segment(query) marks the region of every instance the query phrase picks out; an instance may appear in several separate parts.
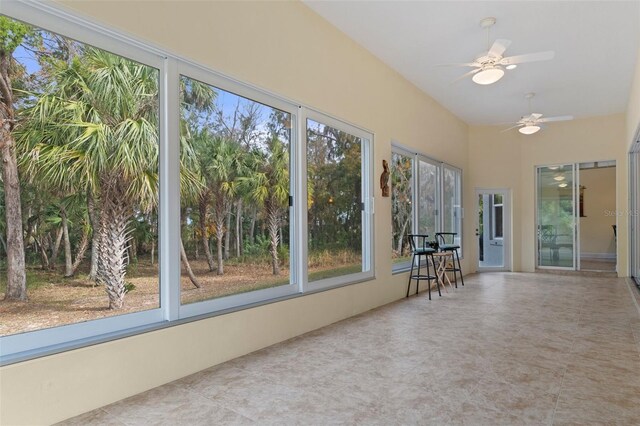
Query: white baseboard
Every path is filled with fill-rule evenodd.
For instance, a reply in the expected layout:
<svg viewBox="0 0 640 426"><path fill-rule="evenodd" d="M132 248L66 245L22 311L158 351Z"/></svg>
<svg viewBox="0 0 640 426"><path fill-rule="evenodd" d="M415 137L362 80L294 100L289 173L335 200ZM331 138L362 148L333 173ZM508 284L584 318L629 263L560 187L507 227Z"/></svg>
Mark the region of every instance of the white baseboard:
<svg viewBox="0 0 640 426"><path fill-rule="evenodd" d="M617 257L615 253L594 253L584 252L582 253L581 254L581 259L586 260L606 260L615 261Z"/></svg>

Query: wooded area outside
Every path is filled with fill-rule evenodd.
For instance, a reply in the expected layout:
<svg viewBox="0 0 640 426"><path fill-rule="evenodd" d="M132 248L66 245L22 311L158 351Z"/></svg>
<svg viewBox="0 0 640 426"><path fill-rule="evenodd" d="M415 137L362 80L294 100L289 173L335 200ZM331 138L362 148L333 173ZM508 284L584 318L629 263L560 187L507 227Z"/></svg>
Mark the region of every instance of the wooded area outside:
<svg viewBox="0 0 640 426"><path fill-rule="evenodd" d="M2 181L0 188L0 291L5 298L0 304L0 336L159 307L158 239L160 218L158 211L159 177L159 73L157 69L0 15L0 66ZM191 303L290 283L292 218L290 214L292 119L291 114L187 77L180 77L180 126L181 242L181 303ZM310 281L362 271L362 139L310 119L306 126L309 247L307 261Z"/></svg>

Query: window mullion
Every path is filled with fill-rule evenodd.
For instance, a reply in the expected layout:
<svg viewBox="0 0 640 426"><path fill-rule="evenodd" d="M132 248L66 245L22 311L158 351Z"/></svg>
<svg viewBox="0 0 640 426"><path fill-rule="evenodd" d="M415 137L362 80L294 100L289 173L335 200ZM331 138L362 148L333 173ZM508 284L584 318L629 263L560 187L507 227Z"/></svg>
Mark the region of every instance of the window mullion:
<svg viewBox="0 0 640 426"><path fill-rule="evenodd" d="M297 125L297 136L295 154L296 174L295 181L296 185L294 199L294 209L295 213L297 238L295 239L298 243L294 253L297 258L296 268L299 291L303 292L307 291L309 287L308 272L308 237L309 233L308 222L308 197L307 150L307 140L306 133L307 111L305 107L299 107L299 111Z"/></svg>
<svg viewBox="0 0 640 426"><path fill-rule="evenodd" d="M174 320L179 318L180 300L180 221L180 161L179 128L180 121L179 76L177 68L177 61L173 59L167 59L163 76L161 96L161 102L160 175L160 196L159 257L162 267L160 272L161 290L161 306L166 320Z"/></svg>

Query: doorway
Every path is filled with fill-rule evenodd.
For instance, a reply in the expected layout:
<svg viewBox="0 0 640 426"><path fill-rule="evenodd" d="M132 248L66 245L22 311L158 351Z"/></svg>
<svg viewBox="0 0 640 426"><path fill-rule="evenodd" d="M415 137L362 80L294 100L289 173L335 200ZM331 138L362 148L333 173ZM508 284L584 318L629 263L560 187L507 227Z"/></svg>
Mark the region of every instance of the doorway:
<svg viewBox="0 0 640 426"><path fill-rule="evenodd" d="M506 189L476 189L476 232L478 252L478 262L477 267L478 271L511 271L510 247L511 243L510 228L511 215L510 200L510 191Z"/></svg>
<svg viewBox="0 0 640 426"><path fill-rule="evenodd" d="M616 187L616 167L614 161L599 162L579 163L578 168L578 229L579 254L578 261L578 270L595 271L616 271L617 256L616 247L617 240Z"/></svg>
<svg viewBox="0 0 640 426"><path fill-rule="evenodd" d="M537 267L541 269L555 269L601 271L616 271L616 249L617 230L616 219L616 178L615 161L593 162L537 166L536 174Z"/></svg>

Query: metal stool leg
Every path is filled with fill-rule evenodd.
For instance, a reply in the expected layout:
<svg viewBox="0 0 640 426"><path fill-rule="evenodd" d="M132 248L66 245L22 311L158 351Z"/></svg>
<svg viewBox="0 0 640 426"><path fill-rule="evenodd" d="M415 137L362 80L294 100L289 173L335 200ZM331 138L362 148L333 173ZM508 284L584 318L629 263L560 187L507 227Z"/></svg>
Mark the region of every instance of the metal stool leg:
<svg viewBox="0 0 640 426"><path fill-rule="evenodd" d="M464 282L461 267L460 260L457 249L456 251L455 249L456 258L457 258L458 267L457 267L460 274L462 287L463 285L464 287ZM455 266L455 261L454 263L454 268Z"/></svg>
<svg viewBox="0 0 640 426"><path fill-rule="evenodd" d="M454 280L455 288L458 288L457 283L457 279L456 270L455 261L453 253L451 253L451 265L453 270L454 276Z"/></svg>
<svg viewBox="0 0 640 426"><path fill-rule="evenodd" d="M435 272L436 274L435 278L439 296L441 297L442 296L439 283L439 279L438 279L436 271L437 271L435 263L434 257L435 256L431 255L431 259L434 270L434 274ZM428 267L428 258L427 260L427 269ZM430 286L430 279L429 281L429 288Z"/></svg>
<svg viewBox="0 0 640 426"><path fill-rule="evenodd" d="M417 276L416 283L416 295L418 294L419 290L420 275L421 265L421 254L417 254L418 262Z"/></svg>
<svg viewBox="0 0 640 426"><path fill-rule="evenodd" d="M408 284L406 297L410 297L409 296L411 281L413 276L413 272L415 260L415 255L413 255L412 258L411 265L411 269Z"/></svg>

